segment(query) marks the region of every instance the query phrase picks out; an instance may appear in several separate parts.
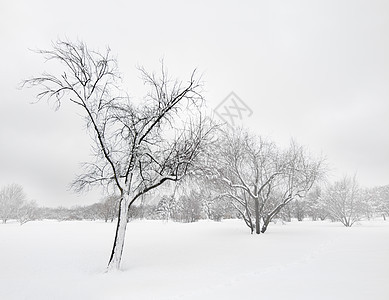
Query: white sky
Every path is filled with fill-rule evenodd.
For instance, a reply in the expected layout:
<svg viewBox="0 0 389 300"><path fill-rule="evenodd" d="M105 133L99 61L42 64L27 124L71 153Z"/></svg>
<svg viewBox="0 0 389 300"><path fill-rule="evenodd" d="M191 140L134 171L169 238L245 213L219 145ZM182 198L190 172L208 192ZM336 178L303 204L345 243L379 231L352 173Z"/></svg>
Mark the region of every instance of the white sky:
<svg viewBox="0 0 389 300"><path fill-rule="evenodd" d="M164 59L171 75L176 75L184 79L196 66L203 75L209 108L215 108L232 90L253 110L253 116L243 121L246 126L284 145L293 137L313 153L326 155L335 177L356 172L362 185L369 186L389 184L389 2L376 0L362 1L351 0L315 1L177 1L86 1L0 0L1 75L0 124L0 186L14 182L22 184L29 198L47 206L85 204L98 201L101 195L97 192L77 196L66 189L79 169L79 163L88 159L89 141L76 108L69 105L55 113L45 102L32 105L34 90L17 90L18 83L24 78L38 74L47 68L39 56L27 50L48 48L53 40L65 37L84 40L93 48L102 48L109 45L118 58L127 88L133 96L140 96L142 85L135 67L140 64L151 70L158 70L160 58Z"/></svg>

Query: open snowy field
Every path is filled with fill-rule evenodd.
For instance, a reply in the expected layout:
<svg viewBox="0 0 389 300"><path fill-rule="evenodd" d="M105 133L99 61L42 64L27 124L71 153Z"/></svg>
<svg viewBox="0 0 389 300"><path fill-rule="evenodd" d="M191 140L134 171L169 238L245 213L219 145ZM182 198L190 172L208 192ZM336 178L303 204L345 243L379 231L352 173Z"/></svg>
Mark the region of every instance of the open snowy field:
<svg viewBox="0 0 389 300"><path fill-rule="evenodd" d="M49 221L28 223L22 226L15 223L0 225L0 299L249 299L343 299L389 300L389 221L361 222L352 228L346 228L338 223L305 221L283 224L272 224L267 233L260 236L250 235L241 220L231 220L218 223L205 221L189 224L154 221L134 221L129 224L122 266L123 271L109 274L103 273L108 260L114 231L114 224L82 221L64 222Z"/></svg>

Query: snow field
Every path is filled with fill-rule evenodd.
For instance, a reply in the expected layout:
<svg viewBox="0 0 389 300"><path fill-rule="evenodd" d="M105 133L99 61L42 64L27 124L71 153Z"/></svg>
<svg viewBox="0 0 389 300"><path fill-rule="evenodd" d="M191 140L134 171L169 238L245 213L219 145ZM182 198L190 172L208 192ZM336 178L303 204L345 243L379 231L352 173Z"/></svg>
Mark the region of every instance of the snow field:
<svg viewBox="0 0 389 300"><path fill-rule="evenodd" d="M246 298L259 299L364 299L389 300L389 223L384 221L364 222L348 229L338 223L311 221L271 224L267 233L260 236L251 235L241 220L227 220L222 222L203 221L190 224L156 221L132 221L128 225L121 272L104 273L112 244L115 225L110 223L81 221L63 222L49 221L31 222L22 226L12 223L0 226L0 299L242 299Z"/></svg>

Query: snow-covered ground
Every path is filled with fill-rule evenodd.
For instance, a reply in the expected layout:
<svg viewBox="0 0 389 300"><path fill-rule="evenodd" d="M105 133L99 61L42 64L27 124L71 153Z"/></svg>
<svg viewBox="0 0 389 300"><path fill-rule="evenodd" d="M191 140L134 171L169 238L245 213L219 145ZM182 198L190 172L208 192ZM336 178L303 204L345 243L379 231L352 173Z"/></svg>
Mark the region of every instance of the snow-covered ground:
<svg viewBox="0 0 389 300"><path fill-rule="evenodd" d="M0 299L199 299L326 299L337 300L358 299L389 300L389 222L379 221L362 223L348 229L338 223L305 221L283 224L271 224L266 234L259 236L249 234L241 220L230 220L218 223L209 221L188 224L154 221L134 221L129 224L121 272L104 273L113 237L114 225L101 222L57 222L53 221L31 222L21 226L15 223L0 225Z"/></svg>

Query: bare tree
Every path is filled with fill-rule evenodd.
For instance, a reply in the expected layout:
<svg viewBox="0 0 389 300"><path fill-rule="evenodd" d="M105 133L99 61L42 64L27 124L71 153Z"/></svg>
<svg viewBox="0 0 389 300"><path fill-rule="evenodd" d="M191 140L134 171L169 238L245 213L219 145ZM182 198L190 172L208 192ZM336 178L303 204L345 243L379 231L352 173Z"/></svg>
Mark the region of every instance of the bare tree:
<svg viewBox="0 0 389 300"><path fill-rule="evenodd" d="M310 157L302 146L298 146L293 140L290 146L280 157L280 162L277 164L281 166L281 168L278 175L274 177L274 180L270 181L267 187L263 191L261 199L262 199L263 211L263 225L261 231L263 234L267 229L268 225L274 217L276 217L280 210L294 200L303 199L307 194L315 183L323 176L323 160L315 160Z"/></svg>
<svg viewBox="0 0 389 300"><path fill-rule="evenodd" d="M197 193L196 191L197 197L201 198L202 211L206 218L212 220L216 221L220 221L225 218L230 218L235 215L230 204L229 199L226 199L226 197L221 197L219 193L212 189L213 185L204 185Z"/></svg>
<svg viewBox="0 0 389 300"><path fill-rule="evenodd" d="M30 221L33 221L39 218L40 214L39 213L39 209L37 203L34 201L27 201L19 208L18 213L18 218L20 225L22 225Z"/></svg>
<svg viewBox="0 0 389 300"><path fill-rule="evenodd" d="M224 184L224 191L222 195L230 199L232 205L250 229L251 233L255 232L260 234L260 221L261 215L260 211L259 194L273 178L265 178L265 175L261 172L266 170L271 172L269 169L277 165L271 163L274 158L274 145L261 139L257 139L242 130L226 131L222 132L221 145L218 145L220 155L214 162L215 169L219 178ZM277 170L271 170L277 173Z"/></svg>
<svg viewBox="0 0 389 300"><path fill-rule="evenodd" d="M167 221L173 218L174 218L175 215L178 209L178 204L174 194L173 195L169 195L169 196L165 195L161 198L157 205L156 210L157 215L162 219Z"/></svg>
<svg viewBox="0 0 389 300"><path fill-rule="evenodd" d="M328 217L328 211L325 206L325 205L322 200L322 189L320 186L316 186L311 189L311 190L307 195L305 199L305 200L307 204L307 214L311 217L313 221L316 221L317 219L324 220Z"/></svg>
<svg viewBox="0 0 389 300"><path fill-rule="evenodd" d="M298 221L303 221L307 214L307 203L304 198L300 200L296 200L290 203L292 207L291 207L294 217L297 218Z"/></svg>
<svg viewBox="0 0 389 300"><path fill-rule="evenodd" d="M84 42L59 41L53 44L53 49L39 51L47 60L60 62L63 68L60 74L43 74L25 81L24 85L41 87L38 99L44 98L55 101L58 108L62 101L68 101L80 108L83 113L88 129L92 137L95 161L85 164L84 172L75 181L73 186L78 191L100 183L107 188L112 188L120 195L118 203L119 210L115 236L107 270L118 269L120 265L123 249L129 209L142 195L168 181L178 181L194 169L197 158L202 151L212 128L201 117L200 111L192 108L199 108L203 102L200 83L193 72L186 83L171 79L162 65L161 75L151 74L140 68L143 81L151 89L143 103L137 106L131 102L128 96L119 89L119 77L117 63L108 48L103 54L89 49ZM187 111L191 111L191 117L184 117Z"/></svg>
<svg viewBox="0 0 389 300"><path fill-rule="evenodd" d="M179 218L181 222L189 223L198 221L201 217L201 199L198 194L193 191L192 191L187 195L181 195L178 200L180 208L179 213Z"/></svg>
<svg viewBox="0 0 389 300"><path fill-rule="evenodd" d="M367 196L371 202L372 208L375 214L382 216L385 221L389 215L389 185L385 185L387 186L381 186L372 188L368 190L367 191Z"/></svg>
<svg viewBox="0 0 389 300"><path fill-rule="evenodd" d="M310 158L303 149L292 142L290 148L285 151L280 151L274 143L252 136L241 130L230 132L224 132L222 140L222 144L218 146L220 155L214 162L214 167L220 180L226 184L224 195L230 198L234 206L252 232L255 230L257 234L265 232L271 220L291 201L305 196L321 173L321 161L317 161Z"/></svg>
<svg viewBox="0 0 389 300"><path fill-rule="evenodd" d="M377 212L381 214L382 214L384 220L386 220L387 217L389 217L389 185L385 185L387 186L379 187L378 189L377 208Z"/></svg>
<svg viewBox="0 0 389 300"><path fill-rule="evenodd" d="M112 195L104 198L100 201L100 211L101 215L105 222L108 222L109 219L112 223L117 214L118 208L117 206L119 197L116 195Z"/></svg>
<svg viewBox="0 0 389 300"><path fill-rule="evenodd" d="M339 181L338 181L328 186L324 196L323 197L323 201L328 212L331 218L342 223L345 227L351 227L353 224L361 219L363 215L363 200L361 197L360 190L355 176L351 178L346 176Z"/></svg>
<svg viewBox="0 0 389 300"><path fill-rule="evenodd" d="M0 190L0 217L3 221L4 225L9 219L18 219L18 212L25 202L26 196L21 185L15 184L11 184L4 187Z"/></svg>

